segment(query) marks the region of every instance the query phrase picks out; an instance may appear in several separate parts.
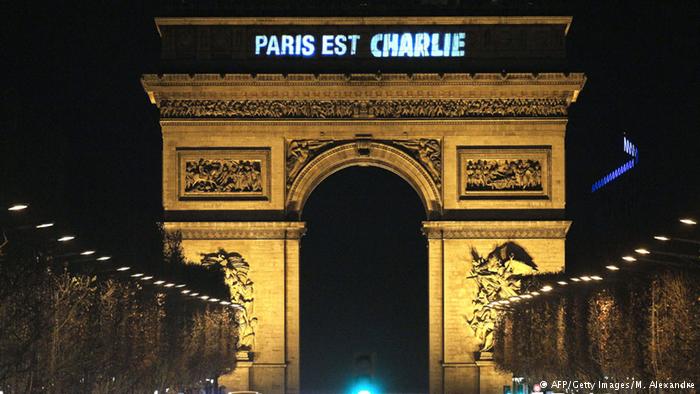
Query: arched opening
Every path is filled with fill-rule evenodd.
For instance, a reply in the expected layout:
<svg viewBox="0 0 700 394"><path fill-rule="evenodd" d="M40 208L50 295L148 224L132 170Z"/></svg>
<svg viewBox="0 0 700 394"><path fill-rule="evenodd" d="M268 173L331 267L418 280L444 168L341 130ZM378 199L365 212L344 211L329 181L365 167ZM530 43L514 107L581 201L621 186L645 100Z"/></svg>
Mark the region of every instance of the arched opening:
<svg viewBox="0 0 700 394"><path fill-rule="evenodd" d="M302 162L303 168L298 173L294 173L292 181L288 188L286 205L289 215L301 217L303 208L312 191L327 177L342 169L354 166L369 166L382 168L390 171L402 178L415 190L422 202L427 219L433 219L440 214L442 204L439 188L440 174L431 175L421 163L412 156L401 150L386 143L380 142L362 142L358 141L342 144L322 153L307 163Z"/></svg>
<svg viewBox="0 0 700 394"><path fill-rule="evenodd" d="M428 286L426 242L419 224L426 218L423 204L416 192L404 179L382 168L353 166L334 173L321 182L309 196L303 214L308 230L302 241L300 266L301 392L345 392L353 382L353 360L358 353L374 353L375 379L385 392L428 392Z"/></svg>

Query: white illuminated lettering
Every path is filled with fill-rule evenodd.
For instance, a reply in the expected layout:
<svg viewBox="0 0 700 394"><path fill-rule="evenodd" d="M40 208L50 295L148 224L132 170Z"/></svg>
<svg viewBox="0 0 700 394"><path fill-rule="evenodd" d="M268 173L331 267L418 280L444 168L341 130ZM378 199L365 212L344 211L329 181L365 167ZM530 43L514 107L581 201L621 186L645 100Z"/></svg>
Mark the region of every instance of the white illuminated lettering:
<svg viewBox="0 0 700 394"><path fill-rule="evenodd" d="M452 44L451 57L460 57L465 55L465 49L464 51L466 45L465 41L466 37L466 33L462 32L460 33L456 33L456 37L453 40Z"/></svg>
<svg viewBox="0 0 700 394"><path fill-rule="evenodd" d="M450 53L451 45L451 41L452 35L448 33L444 34L443 53L443 57L447 57L451 56L451 51Z"/></svg>
<svg viewBox="0 0 700 394"><path fill-rule="evenodd" d="M350 35L348 37L351 43L351 47L350 52L351 55L355 55L357 52L357 41L359 40L360 36L358 35Z"/></svg>
<svg viewBox="0 0 700 394"><path fill-rule="evenodd" d="M382 57L393 57L397 55L398 51L399 35L394 33L395 34L384 34L384 44L382 52Z"/></svg>
<svg viewBox="0 0 700 394"><path fill-rule="evenodd" d="M299 55L301 52L302 35L296 35L295 38L295 49L294 53L295 55Z"/></svg>
<svg viewBox="0 0 700 394"><path fill-rule="evenodd" d="M429 45L429 35L426 33L418 33L415 38L414 51L413 57L428 57L429 55L427 46Z"/></svg>
<svg viewBox="0 0 700 394"><path fill-rule="evenodd" d="M429 33L425 32L415 33L402 32L404 33L378 33L371 36L369 47L371 55L378 58L397 57L463 57L466 53L466 33L462 32L448 33ZM310 57L316 54L316 46L320 45L319 51L322 56L353 56L358 53L361 35L329 34L319 36L318 44L315 36L310 34L254 35L254 50L256 55L279 56L301 56Z"/></svg>
<svg viewBox="0 0 700 394"><path fill-rule="evenodd" d="M255 38L255 54L258 55L260 54L262 48L264 48L267 44L268 40L266 36L262 35L256 35Z"/></svg>
<svg viewBox="0 0 700 394"><path fill-rule="evenodd" d="M398 54L399 57L409 56L409 57L414 55L413 50L414 52L413 39L413 35L409 33L405 33L401 35L401 36Z"/></svg>
<svg viewBox="0 0 700 394"><path fill-rule="evenodd" d="M274 36L270 36L268 44L266 53L268 56L272 54L273 55L279 55L279 42L277 36L272 35Z"/></svg>
<svg viewBox="0 0 700 394"><path fill-rule="evenodd" d="M347 47L346 42L347 39L345 35L339 35L335 37L335 43L334 54L340 56L344 55L347 51Z"/></svg>
<svg viewBox="0 0 700 394"><path fill-rule="evenodd" d="M294 55L296 54L294 50L294 37L290 35L282 35L281 44L281 54L284 55Z"/></svg>
<svg viewBox="0 0 700 394"><path fill-rule="evenodd" d="M440 37L440 33L434 33L431 35L430 46L430 51L431 49L430 56L433 57L440 57L444 54L443 53L439 46Z"/></svg>
<svg viewBox="0 0 700 394"><path fill-rule="evenodd" d="M333 53L333 42L334 36L332 35L323 35L322 38L322 50L321 54L324 55L332 55Z"/></svg>
<svg viewBox="0 0 700 394"><path fill-rule="evenodd" d="M302 49L301 54L304 56L311 56L314 54L315 50L315 38L311 35L304 35L302 39Z"/></svg>
<svg viewBox="0 0 700 394"><path fill-rule="evenodd" d="M378 48L379 43L382 42L383 44L383 35L381 34L375 34L371 39L370 45L371 49L371 52L374 57L382 57L382 50Z"/></svg>

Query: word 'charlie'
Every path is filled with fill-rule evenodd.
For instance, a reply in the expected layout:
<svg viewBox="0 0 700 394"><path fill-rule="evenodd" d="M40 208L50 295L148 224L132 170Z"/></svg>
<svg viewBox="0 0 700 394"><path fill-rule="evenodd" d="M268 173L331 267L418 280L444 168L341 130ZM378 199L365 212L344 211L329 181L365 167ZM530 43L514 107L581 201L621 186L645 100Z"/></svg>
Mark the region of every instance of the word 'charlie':
<svg viewBox="0 0 700 394"><path fill-rule="evenodd" d="M376 34L371 39L371 52L374 57L460 57L465 55L465 33L416 33L415 34L407 33L400 34L392 33Z"/></svg>

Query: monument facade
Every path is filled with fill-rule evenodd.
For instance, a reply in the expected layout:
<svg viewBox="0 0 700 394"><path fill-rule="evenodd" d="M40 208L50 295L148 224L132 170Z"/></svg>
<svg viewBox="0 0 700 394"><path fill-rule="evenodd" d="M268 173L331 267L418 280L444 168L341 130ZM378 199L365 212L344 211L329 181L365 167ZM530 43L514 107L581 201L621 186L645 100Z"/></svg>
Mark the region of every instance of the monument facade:
<svg viewBox="0 0 700 394"><path fill-rule="evenodd" d="M424 232L428 248L429 383L431 393L500 392L512 377L497 371L490 357L494 312L485 307L489 301L519 292L518 273L563 271L566 233L571 223L565 220L565 137L568 109L584 86L584 74L565 72L564 41L571 19L566 17L254 18L197 18L156 18L162 41L162 73L142 75L142 85L160 112L163 141L163 201L166 231L180 233L185 257L193 264L219 264L239 308L240 342L235 371L219 380L230 390L250 390L265 393L299 393L299 258L301 238L308 224L300 221L305 202L316 186L333 173L351 166L375 166L394 172L414 188L425 208Z"/></svg>

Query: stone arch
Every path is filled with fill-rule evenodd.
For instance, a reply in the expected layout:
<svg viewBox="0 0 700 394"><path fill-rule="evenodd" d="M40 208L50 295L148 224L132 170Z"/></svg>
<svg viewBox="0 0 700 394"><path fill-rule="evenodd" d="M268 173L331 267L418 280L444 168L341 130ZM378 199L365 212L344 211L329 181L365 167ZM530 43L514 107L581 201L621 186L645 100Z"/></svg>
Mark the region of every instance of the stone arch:
<svg viewBox="0 0 700 394"><path fill-rule="evenodd" d="M371 166L385 169L394 173L408 182L418 194L426 211L426 218L430 220L438 218L442 206L440 189L428 172L417 160L401 150L384 143L359 141L355 142L349 142L325 151L307 163L295 178L290 187L287 194L286 207L289 214L299 219L306 201L312 192L324 179L338 171L353 166Z"/></svg>

